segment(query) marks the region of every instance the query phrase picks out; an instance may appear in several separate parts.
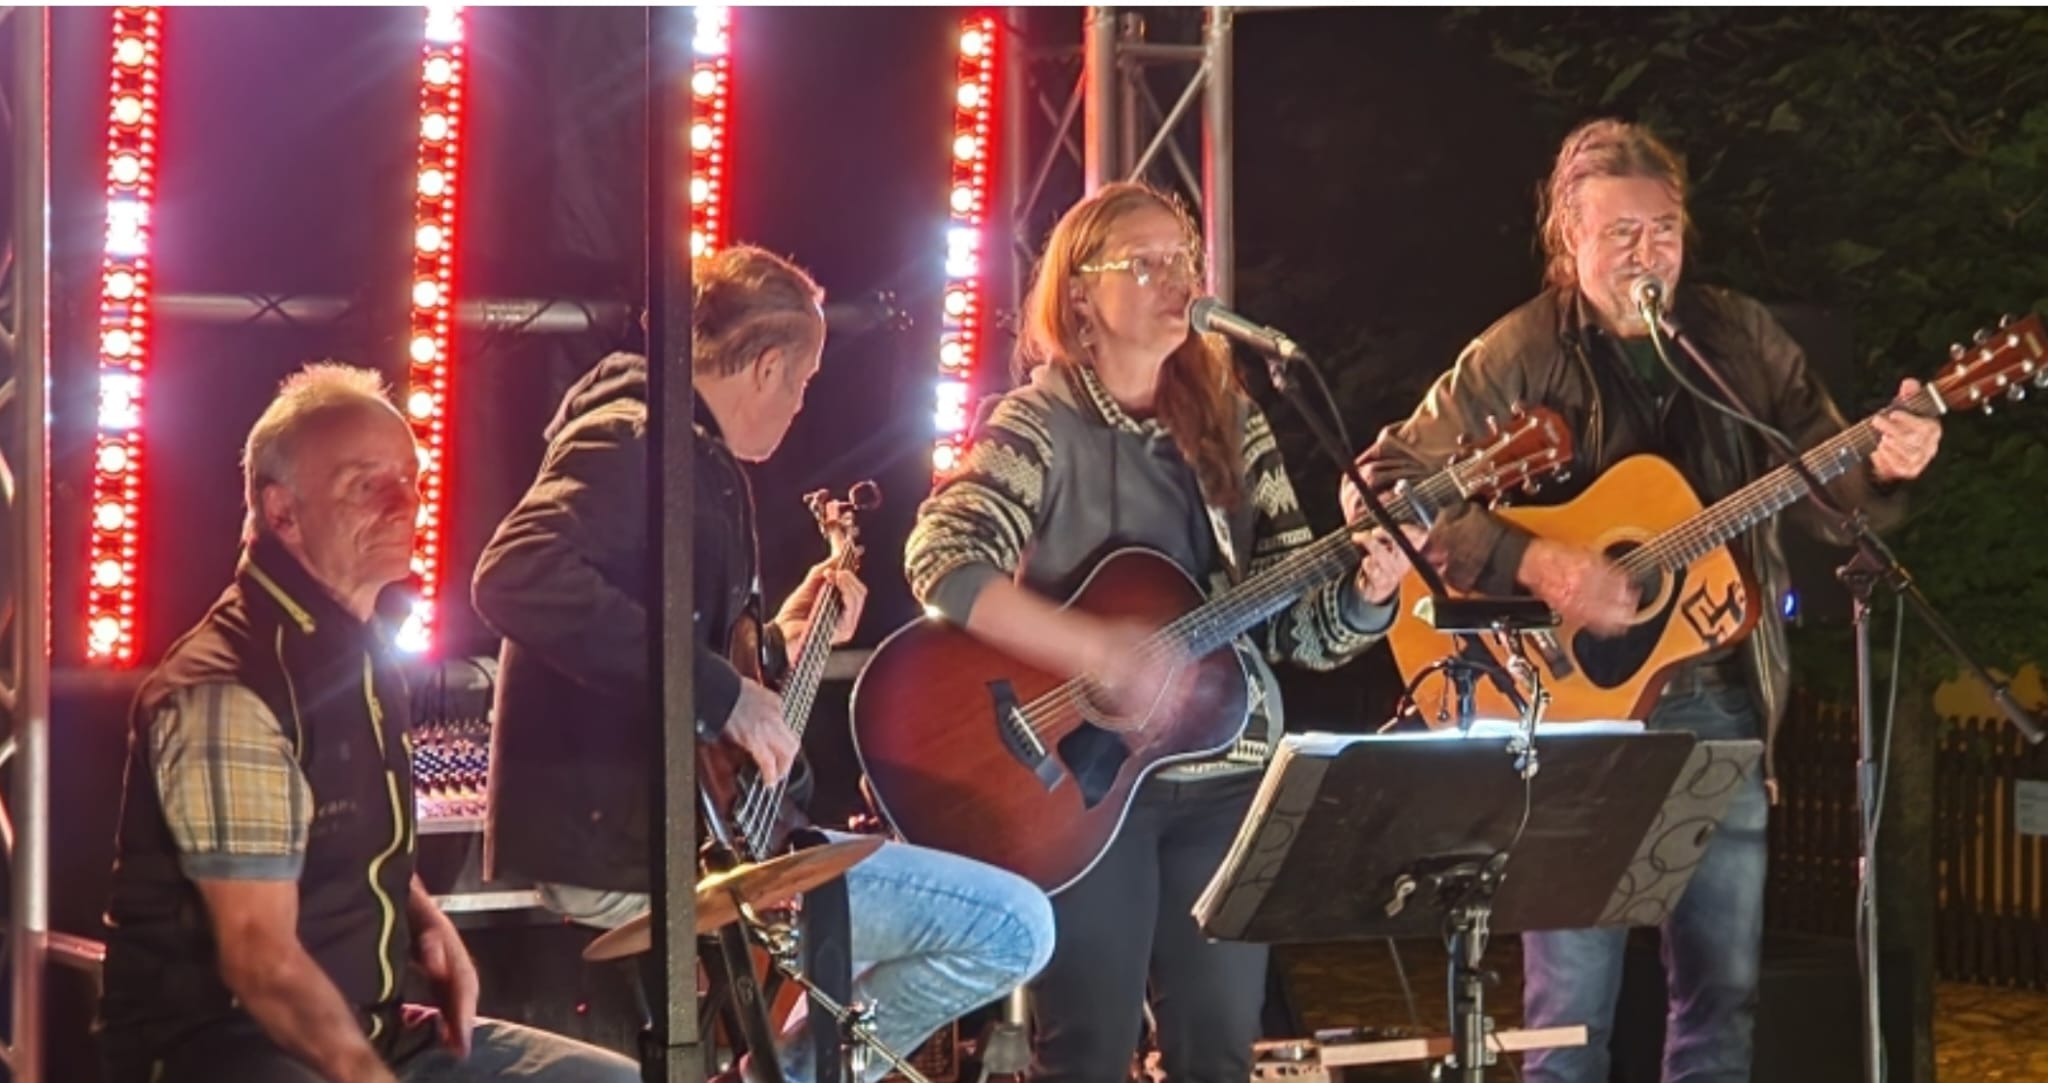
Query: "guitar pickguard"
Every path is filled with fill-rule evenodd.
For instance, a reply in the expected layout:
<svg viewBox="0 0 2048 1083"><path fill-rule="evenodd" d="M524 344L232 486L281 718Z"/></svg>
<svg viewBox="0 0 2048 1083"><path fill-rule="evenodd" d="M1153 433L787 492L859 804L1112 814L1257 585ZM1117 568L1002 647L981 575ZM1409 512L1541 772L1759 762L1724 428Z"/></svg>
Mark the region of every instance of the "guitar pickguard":
<svg viewBox="0 0 2048 1083"><path fill-rule="evenodd" d="M1119 773L1129 758L1129 752L1119 735L1084 721L1059 741L1056 747L1059 760L1064 763L1078 784L1083 807L1091 810L1106 797L1116 782Z"/></svg>

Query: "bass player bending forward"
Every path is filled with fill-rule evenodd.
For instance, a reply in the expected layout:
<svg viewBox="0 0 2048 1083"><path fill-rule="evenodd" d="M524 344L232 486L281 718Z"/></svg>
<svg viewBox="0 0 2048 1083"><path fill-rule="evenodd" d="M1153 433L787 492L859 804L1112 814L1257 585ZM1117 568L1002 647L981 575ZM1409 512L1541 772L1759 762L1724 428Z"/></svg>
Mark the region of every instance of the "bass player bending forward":
<svg viewBox="0 0 2048 1083"><path fill-rule="evenodd" d="M1146 187L1112 184L1069 210L1055 228L1028 300L1022 351L1033 369L1029 383L1000 399L961 463L923 506L906 550L907 573L919 599L981 641L1060 678L1089 677L1097 704L1113 716L1146 719L1147 741L1215 706L1189 697L1173 676L1192 660L1149 647L1157 624L1097 617L1058 605L1106 554L1122 546L1149 547L1200 581L1228 580L1261 571L1312 541L1266 419L1237 387L1224 349L1192 332L1185 313L1200 276L1193 226L1171 202ZM1035 1034L1033 1078L1115 1083L1125 1078L1139 1037L1148 974L1156 994L1160 1044L1168 1079L1236 1083L1248 1078L1264 990L1265 947L1204 941L1189 913L1243 820L1281 717L1277 689L1257 651L1234 643L1253 677L1246 736L1227 755L1169 765L1139 788L1122 829L1091 869L1055 894L1056 944L1051 963L1030 988ZM1264 654L1330 669L1375 642L1391 621L1390 600L1408 566L1386 537L1370 537L1355 577L1336 574L1266 623ZM1059 744L1061 759L1080 776L1087 760L1117 759L1123 743L1093 728Z"/></svg>

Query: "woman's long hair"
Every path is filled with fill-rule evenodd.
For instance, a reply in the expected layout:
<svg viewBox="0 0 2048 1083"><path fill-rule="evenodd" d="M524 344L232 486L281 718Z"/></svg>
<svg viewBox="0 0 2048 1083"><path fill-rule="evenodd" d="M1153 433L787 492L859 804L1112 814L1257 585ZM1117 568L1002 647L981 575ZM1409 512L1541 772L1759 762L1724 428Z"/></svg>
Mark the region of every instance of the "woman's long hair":
<svg viewBox="0 0 2048 1083"><path fill-rule="evenodd" d="M1042 364L1076 366L1092 363L1084 317L1072 303L1070 285L1081 267L1100 258L1114 225L1143 208L1158 208L1176 216L1190 245L1197 240L1192 223L1180 205L1148 186L1131 183L1108 184L1070 209L1055 226L1024 304L1020 346L1021 367L1027 371ZM1195 473L1208 503L1219 508L1236 507L1243 495L1242 437L1237 418L1239 387L1226 345L1192 331L1167 359L1159 375L1155 400L1156 414Z"/></svg>

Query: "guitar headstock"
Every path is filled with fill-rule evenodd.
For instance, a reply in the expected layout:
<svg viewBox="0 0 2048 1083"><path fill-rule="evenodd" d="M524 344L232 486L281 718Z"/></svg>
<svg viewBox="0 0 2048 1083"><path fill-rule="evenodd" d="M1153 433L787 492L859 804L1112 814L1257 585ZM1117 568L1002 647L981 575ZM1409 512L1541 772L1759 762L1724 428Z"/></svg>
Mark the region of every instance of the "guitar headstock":
<svg viewBox="0 0 2048 1083"><path fill-rule="evenodd" d="M1928 384L1925 392L1934 398L1943 412L1976 407L1989 414L2000 397L2016 401L2025 398L2028 386L2048 390L2048 364L2044 364L2044 356L2048 356L2048 336L2038 315L2030 315L2017 321L2005 316L1996 330L1979 330L1970 346L1953 345L1950 350L1951 364Z"/></svg>
<svg viewBox="0 0 2048 1083"><path fill-rule="evenodd" d="M1461 439L1461 454L1448 467L1460 493L1470 500L1489 501L1520 489L1536 491L1542 479L1555 475L1558 481L1566 480L1573 451L1572 435L1561 417L1550 408L1516 406L1505 422L1489 416L1487 436L1481 440Z"/></svg>
<svg viewBox="0 0 2048 1083"><path fill-rule="evenodd" d="M871 480L865 480L854 485L844 499L834 499L827 490L816 490L804 498L829 546L832 557L845 563L849 569L857 568L859 558L857 512L870 511L880 507L882 498L879 486Z"/></svg>

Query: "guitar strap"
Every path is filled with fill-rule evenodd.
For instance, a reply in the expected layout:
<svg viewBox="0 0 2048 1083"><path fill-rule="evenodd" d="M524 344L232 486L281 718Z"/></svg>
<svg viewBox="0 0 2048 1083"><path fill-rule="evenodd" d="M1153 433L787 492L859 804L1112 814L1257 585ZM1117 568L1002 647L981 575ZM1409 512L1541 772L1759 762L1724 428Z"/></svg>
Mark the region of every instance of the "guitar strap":
<svg viewBox="0 0 2048 1083"><path fill-rule="evenodd" d="M844 1006L851 1000L851 924L847 884L843 874L804 893L802 907L802 964L804 971L825 995ZM843 1079L839 1028L830 1013L814 1001L807 1007L816 1083L860 1083ZM791 838L800 848L821 845L829 841L823 833L808 827L792 831Z"/></svg>

